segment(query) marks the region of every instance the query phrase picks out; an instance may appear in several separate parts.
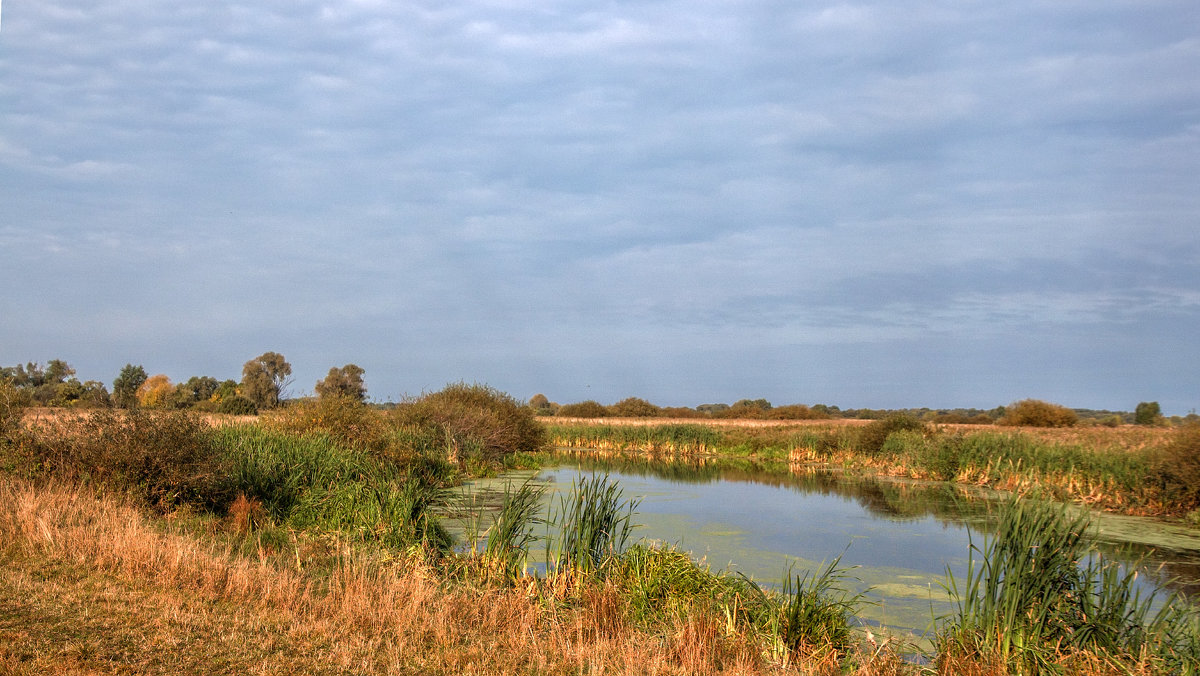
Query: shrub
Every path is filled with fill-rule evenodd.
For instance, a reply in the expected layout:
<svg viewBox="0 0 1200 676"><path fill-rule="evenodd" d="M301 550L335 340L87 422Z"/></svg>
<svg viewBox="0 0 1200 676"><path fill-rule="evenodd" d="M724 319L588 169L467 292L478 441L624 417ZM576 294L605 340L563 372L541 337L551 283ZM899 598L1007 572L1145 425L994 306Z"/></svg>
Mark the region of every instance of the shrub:
<svg viewBox="0 0 1200 676"><path fill-rule="evenodd" d="M257 407L251 399L237 395L222 398L216 407L216 412L224 414L235 415L254 415L258 412Z"/></svg>
<svg viewBox="0 0 1200 676"><path fill-rule="evenodd" d="M1171 439L1159 455L1155 470L1167 501L1174 503L1181 513L1200 507L1200 423L1193 422L1185 425L1174 431Z"/></svg>
<svg viewBox="0 0 1200 676"><path fill-rule="evenodd" d="M42 463L45 471L64 478L91 481L129 492L149 506L165 509L184 504L223 509L231 497L223 481L220 469L220 451L210 428L198 417L188 413L172 411L150 412L137 409L125 412L100 409L82 418L62 422L50 433L43 429L32 449Z"/></svg>
<svg viewBox="0 0 1200 676"><path fill-rule="evenodd" d="M588 418L600 418L609 416L608 409L599 403L592 400L587 400L582 402L564 405L560 407L556 415L563 417Z"/></svg>
<svg viewBox="0 0 1200 676"><path fill-rule="evenodd" d="M803 404L795 404L776 407L768 411L766 418L778 420L811 420L826 419L831 418L827 412L815 410Z"/></svg>
<svg viewBox="0 0 1200 676"><path fill-rule="evenodd" d="M1142 425L1152 425L1158 423L1162 418L1161 408L1158 402L1140 402L1135 409L1135 424Z"/></svg>
<svg viewBox="0 0 1200 676"><path fill-rule="evenodd" d="M381 452L388 448L391 436L383 416L352 396L327 395L314 400L305 400L271 412L265 415L261 423L265 428L296 435L325 435L338 444L346 447Z"/></svg>
<svg viewBox="0 0 1200 676"><path fill-rule="evenodd" d="M882 451L886 440L893 432L904 431L923 431L927 429L926 425L916 418L908 414L894 414L882 419L874 421L860 429L855 449L860 452L871 455L877 455Z"/></svg>
<svg viewBox="0 0 1200 676"><path fill-rule="evenodd" d="M661 413L661 408L645 400L635 397L629 397L614 404L608 408L610 415L621 417L658 417Z"/></svg>
<svg viewBox="0 0 1200 676"><path fill-rule="evenodd" d="M441 432L449 446L481 453L484 461L495 462L512 453L532 453L542 451L546 444L545 431L530 408L508 395L485 385L459 383L449 385L441 391L425 395L414 401L401 404L392 413L393 422L402 427L413 427Z"/></svg>
<svg viewBox="0 0 1200 676"><path fill-rule="evenodd" d="M1034 399L1026 399L1007 406L1005 414L997 424L1012 426L1059 427L1073 427L1078 421L1078 416L1073 410L1056 404Z"/></svg>

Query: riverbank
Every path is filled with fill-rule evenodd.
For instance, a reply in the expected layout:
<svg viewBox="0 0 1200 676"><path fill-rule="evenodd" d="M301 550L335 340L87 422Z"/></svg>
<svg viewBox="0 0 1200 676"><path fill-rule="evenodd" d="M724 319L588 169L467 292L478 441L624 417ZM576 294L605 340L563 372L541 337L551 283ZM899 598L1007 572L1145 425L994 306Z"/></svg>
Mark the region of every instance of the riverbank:
<svg viewBox="0 0 1200 676"><path fill-rule="evenodd" d="M645 419L602 419L547 423L548 436L556 447L580 451L594 450L662 454L709 454L719 457L752 459L786 472L815 466L927 480L946 481L1044 497L1123 514L1167 518L1200 526L1200 507L1169 489L1169 451L1181 430L1134 426L1055 429L985 425L929 425L914 420L781 422L775 421L652 422Z"/></svg>

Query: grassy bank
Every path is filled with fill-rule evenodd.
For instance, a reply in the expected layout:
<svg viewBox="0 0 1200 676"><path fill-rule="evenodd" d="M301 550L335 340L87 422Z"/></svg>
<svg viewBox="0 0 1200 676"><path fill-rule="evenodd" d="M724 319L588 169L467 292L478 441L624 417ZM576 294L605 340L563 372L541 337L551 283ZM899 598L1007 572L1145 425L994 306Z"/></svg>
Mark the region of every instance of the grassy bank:
<svg viewBox="0 0 1200 676"><path fill-rule="evenodd" d="M583 451L587 449L682 456L706 454L754 459L767 464L787 461L794 467L820 465L922 479L950 481L1024 493L1037 492L1056 500L1071 501L1121 513L1189 518L1200 525L1200 473L1192 472L1200 446L1192 425L1173 430L1139 427L1068 429L1014 428L974 425L929 425L911 418L895 417L861 424L847 422L737 426L690 424L620 426L606 422L558 424L548 426L550 441L559 448Z"/></svg>

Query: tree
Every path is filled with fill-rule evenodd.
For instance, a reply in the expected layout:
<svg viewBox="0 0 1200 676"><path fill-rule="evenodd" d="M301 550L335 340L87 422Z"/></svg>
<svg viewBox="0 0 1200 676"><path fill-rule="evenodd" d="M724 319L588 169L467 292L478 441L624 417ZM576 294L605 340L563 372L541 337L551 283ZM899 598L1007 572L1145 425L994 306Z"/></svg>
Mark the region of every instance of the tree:
<svg viewBox="0 0 1200 676"><path fill-rule="evenodd" d="M281 354L274 352L267 352L243 364L242 394L254 402L258 409L270 409L279 406L286 387L290 384L291 366Z"/></svg>
<svg viewBox="0 0 1200 676"><path fill-rule="evenodd" d="M318 397L322 399L333 397L345 397L361 402L366 398L366 387L363 380L364 369L352 363L339 368L335 367L330 368L326 378L316 383L315 388Z"/></svg>
<svg viewBox="0 0 1200 676"><path fill-rule="evenodd" d="M44 379L46 384L61 384L67 381L68 378L75 375L75 369L63 360L54 359L49 361L44 372Z"/></svg>
<svg viewBox="0 0 1200 676"><path fill-rule="evenodd" d="M1136 406L1135 413L1135 423L1141 425L1152 425L1158 422L1162 417L1161 409L1158 402L1141 402Z"/></svg>
<svg viewBox="0 0 1200 676"><path fill-rule="evenodd" d="M187 381L176 386L172 398L171 405L175 408L190 408L200 403L209 401L217 390L220 384L215 378L208 376L193 376Z"/></svg>
<svg viewBox="0 0 1200 676"><path fill-rule="evenodd" d="M138 390L147 379L147 373L141 365L136 366L127 363L121 370L118 376L113 383L112 399L115 405L121 408L134 408L138 401L137 394Z"/></svg>
<svg viewBox="0 0 1200 676"><path fill-rule="evenodd" d="M162 408L167 406L171 399L175 389L166 374L158 374L148 378L138 389L137 394L138 405L147 408Z"/></svg>

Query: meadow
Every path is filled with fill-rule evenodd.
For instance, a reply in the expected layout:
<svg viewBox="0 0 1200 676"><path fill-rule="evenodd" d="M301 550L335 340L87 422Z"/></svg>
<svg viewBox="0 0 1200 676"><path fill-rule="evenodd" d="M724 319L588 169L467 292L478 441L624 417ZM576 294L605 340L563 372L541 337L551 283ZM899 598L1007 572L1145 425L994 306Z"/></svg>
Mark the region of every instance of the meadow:
<svg viewBox="0 0 1200 676"><path fill-rule="evenodd" d="M113 410L28 418L19 407L0 408L0 670L12 673L199 673L236 671L338 673L978 673L1197 673L1200 637L1195 610L1175 599L1145 611L1119 569L1100 565L1071 573L1088 550L1083 525L1051 507L1035 513L1048 537L1067 538L1073 548L1044 566L1062 593L1051 598L1011 572L1030 563L1018 553L1038 550L1029 528L1013 527L979 548L978 565L956 591L962 612L940 624L938 650L925 665L904 661L892 645L874 643L853 627L857 597L842 588L846 571L835 561L816 574L788 576L777 591L698 563L671 547L634 541L637 502L601 475L580 483L547 513L538 512L532 488L514 489L497 515L474 529L483 546L455 544L432 510L463 477L534 462L556 445L641 449L649 455L714 453L775 459L789 467L809 460L883 471L934 472L953 439L956 480L970 480L982 454L1003 447L1021 472L1052 447L1058 455L1036 466L1036 480L1066 469L1123 485L1123 472L1162 472L1158 464L1110 464L1068 451L1075 446L1019 432L961 447L970 435L900 425L880 435L875 423L784 426L543 426L519 401L483 386L455 385L384 413L339 397L301 403L252 419L177 411ZM1044 601L1053 632L1009 614L1024 586ZM549 567L536 575L526 564L534 527L548 531ZM1124 455L1170 454L1181 442L1169 434L1163 441L1118 441ZM1032 508L1013 503L1015 521ZM1188 490L1163 481L1160 490Z"/></svg>

